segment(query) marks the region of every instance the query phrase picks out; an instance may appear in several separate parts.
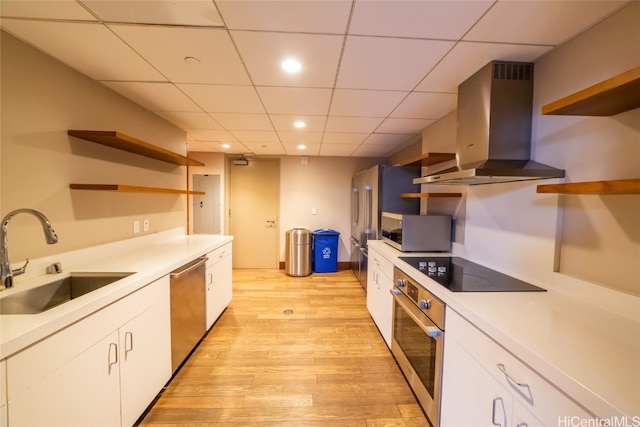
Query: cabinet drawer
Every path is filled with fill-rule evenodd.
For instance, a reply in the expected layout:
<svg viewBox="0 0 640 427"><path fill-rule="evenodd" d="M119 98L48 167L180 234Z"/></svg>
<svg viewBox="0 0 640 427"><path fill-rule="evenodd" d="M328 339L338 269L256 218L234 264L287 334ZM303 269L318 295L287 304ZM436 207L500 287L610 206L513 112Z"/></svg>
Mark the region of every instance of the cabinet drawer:
<svg viewBox="0 0 640 427"><path fill-rule="evenodd" d="M232 244L228 243L208 253L207 254L208 259L206 263L206 267L208 268L212 266L227 256L231 256L231 245Z"/></svg>
<svg viewBox="0 0 640 427"><path fill-rule="evenodd" d="M10 400L35 383L59 368L91 346L113 332L123 324L137 315L169 293L169 277L165 276L116 302L69 326L7 359L7 393Z"/></svg>
<svg viewBox="0 0 640 427"><path fill-rule="evenodd" d="M380 253L370 250L369 255L369 262L374 264L373 265L380 271L387 276L389 280L393 279L394 266L393 263L381 255Z"/></svg>
<svg viewBox="0 0 640 427"><path fill-rule="evenodd" d="M511 392L514 397L524 408L532 413L546 425L555 425L559 419L569 416L578 416L586 419L595 417L554 386L552 382L541 376L507 350L474 326L450 308L447 312L446 328L447 335L462 343L472 356L504 387Z"/></svg>

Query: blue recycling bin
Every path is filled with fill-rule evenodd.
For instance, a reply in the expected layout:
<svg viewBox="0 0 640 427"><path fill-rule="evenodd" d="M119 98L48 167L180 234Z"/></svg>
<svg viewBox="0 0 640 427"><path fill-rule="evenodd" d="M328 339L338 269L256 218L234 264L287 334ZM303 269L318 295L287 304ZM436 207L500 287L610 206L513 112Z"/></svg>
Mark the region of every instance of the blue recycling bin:
<svg viewBox="0 0 640 427"><path fill-rule="evenodd" d="M328 229L321 229L313 231L314 270L315 273L337 272L338 241L340 233L334 230Z"/></svg>

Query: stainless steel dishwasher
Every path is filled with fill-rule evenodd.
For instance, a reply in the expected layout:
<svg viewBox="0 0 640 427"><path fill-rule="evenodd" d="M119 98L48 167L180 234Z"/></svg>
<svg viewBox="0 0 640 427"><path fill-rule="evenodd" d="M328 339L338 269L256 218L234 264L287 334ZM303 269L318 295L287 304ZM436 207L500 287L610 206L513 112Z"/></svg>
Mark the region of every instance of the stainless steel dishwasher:
<svg viewBox="0 0 640 427"><path fill-rule="evenodd" d="M186 264L170 273L170 296L171 318L171 346L172 370L174 373L204 335L206 331L206 297L205 274L207 257L201 257L191 262Z"/></svg>

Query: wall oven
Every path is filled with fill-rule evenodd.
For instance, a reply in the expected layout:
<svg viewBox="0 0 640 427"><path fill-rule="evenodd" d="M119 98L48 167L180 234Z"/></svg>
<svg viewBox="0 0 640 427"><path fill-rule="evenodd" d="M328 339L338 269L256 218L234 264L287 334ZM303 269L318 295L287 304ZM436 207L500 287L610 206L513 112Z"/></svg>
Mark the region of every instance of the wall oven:
<svg viewBox="0 0 640 427"><path fill-rule="evenodd" d="M395 286L392 290L394 304L393 317L392 352L415 395L433 427L439 427L439 421L442 378L442 364L444 337L444 316L445 304L396 267L394 271Z"/></svg>

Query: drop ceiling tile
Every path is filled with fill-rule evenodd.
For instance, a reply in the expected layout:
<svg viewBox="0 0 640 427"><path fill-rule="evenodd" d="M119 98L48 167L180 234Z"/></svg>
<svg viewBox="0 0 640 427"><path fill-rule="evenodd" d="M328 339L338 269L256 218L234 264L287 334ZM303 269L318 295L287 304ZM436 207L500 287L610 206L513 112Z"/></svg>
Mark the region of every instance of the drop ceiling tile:
<svg viewBox="0 0 640 427"><path fill-rule="evenodd" d="M167 79L159 73L135 52L104 26L96 23L63 22L2 19L2 29L34 46L73 68L96 80L113 80L166 81Z"/></svg>
<svg viewBox="0 0 640 427"><path fill-rule="evenodd" d="M177 25L206 26L224 26L222 20L215 6L211 0L191 0L185 1L163 0L120 0L116 1L110 0L83 0L82 2L104 21L111 22L120 22Z"/></svg>
<svg viewBox="0 0 640 427"><path fill-rule="evenodd" d="M356 117L334 116L328 116L325 132L342 132L353 133L364 132L368 133L373 132L384 119L381 117Z"/></svg>
<svg viewBox="0 0 640 427"><path fill-rule="evenodd" d="M191 112L169 111L157 111L156 114L179 127L183 128L198 129L217 129L221 130L222 128L218 123L207 114L203 112Z"/></svg>
<svg viewBox="0 0 640 427"><path fill-rule="evenodd" d="M252 32L240 31L232 31L231 35L254 84L266 86L293 86L332 87L335 80L343 42L343 36L304 34ZM281 67L281 62L286 59L296 59L302 63L302 69L296 73L287 73Z"/></svg>
<svg viewBox="0 0 640 427"><path fill-rule="evenodd" d="M255 89L251 86L220 85L180 84L177 86L207 112L214 113L237 113L256 114L265 113Z"/></svg>
<svg viewBox="0 0 640 427"><path fill-rule="evenodd" d="M352 5L352 0L334 0L330 1L320 0L294 1L226 1L216 0L215 3L224 19L227 28L232 29L316 33L345 33Z"/></svg>
<svg viewBox="0 0 640 427"><path fill-rule="evenodd" d="M247 147L248 152L258 155L286 155L284 147L279 143L254 143L248 142L243 144Z"/></svg>
<svg viewBox="0 0 640 427"><path fill-rule="evenodd" d="M355 157L387 157L390 152L396 147L390 144L388 145L378 145L370 144L372 145L363 144L353 151L352 156Z"/></svg>
<svg viewBox="0 0 640 427"><path fill-rule="evenodd" d="M351 156L354 151L358 148L359 144L353 145L341 144L343 145L333 144L323 144L320 148L319 155L322 156L333 156L346 157Z"/></svg>
<svg viewBox="0 0 640 427"><path fill-rule="evenodd" d="M284 115L274 114L270 116L276 131L302 131L321 132L324 130L327 119L326 116L296 115ZM304 122L306 126L301 129L295 128L294 123L298 121Z"/></svg>
<svg viewBox="0 0 640 427"><path fill-rule="evenodd" d="M40 19L57 19L76 20L97 21L97 19L87 11L78 3L74 0L31 0L27 1L23 0L2 0L0 7L0 16L5 17L35 18Z"/></svg>
<svg viewBox="0 0 640 427"><path fill-rule="evenodd" d="M495 1L357 1L355 5L349 29L350 34L441 39L458 40L487 10Z"/></svg>
<svg viewBox="0 0 640 427"><path fill-rule="evenodd" d="M432 119L438 119L444 116L450 112L456 109L457 103L457 93L411 92L396 109L389 115L394 118Z"/></svg>
<svg viewBox="0 0 640 427"><path fill-rule="evenodd" d="M240 85L250 84L250 80L227 32L221 29L150 26L108 25L112 30L170 80L177 83L202 83ZM196 58L197 60L185 60L185 58Z"/></svg>
<svg viewBox="0 0 640 427"><path fill-rule="evenodd" d="M269 114L282 114L289 115L293 114L314 115L323 115L327 113L331 97L331 89L313 88L266 87L257 87L257 90Z"/></svg>
<svg viewBox="0 0 640 427"><path fill-rule="evenodd" d="M299 148L298 144L292 143L283 143L285 151L286 151L287 155L298 156L315 156L319 155L321 145L319 143L313 144L309 143L305 144L303 149Z"/></svg>
<svg viewBox="0 0 640 427"><path fill-rule="evenodd" d="M350 116L373 117L386 117L400 102L407 94L408 92L390 91L357 90L345 89L335 89L330 111L330 116Z"/></svg>
<svg viewBox="0 0 640 427"><path fill-rule="evenodd" d="M103 84L108 87L145 108L151 111L171 111L194 112L202 112L201 108L199 107L173 84L168 82L126 82L104 81Z"/></svg>
<svg viewBox="0 0 640 427"><path fill-rule="evenodd" d="M244 144L255 143L280 144L280 141L276 132L274 131L251 131L237 130L232 132L235 137Z"/></svg>
<svg viewBox="0 0 640 427"><path fill-rule="evenodd" d="M213 151L220 152L227 154L240 154L250 152L250 151L246 146L239 142L232 141L230 142L205 142L203 143L210 147L209 151ZM230 145L226 149L223 145Z"/></svg>
<svg viewBox="0 0 640 427"><path fill-rule="evenodd" d="M211 113L211 116L226 129L231 131L235 130L272 131L273 127L268 115L264 114L250 114L228 113Z"/></svg>
<svg viewBox="0 0 640 427"><path fill-rule="evenodd" d="M574 36L615 11L628 2L622 1L500 1L464 36L465 40L528 44L557 45Z"/></svg>
<svg viewBox="0 0 640 427"><path fill-rule="evenodd" d="M416 91L429 92L448 92L457 93L458 85L492 60L524 61L525 62L534 61L542 55L550 50L549 46L522 45L491 43L466 42L460 42L416 88Z"/></svg>
<svg viewBox="0 0 640 427"><path fill-rule="evenodd" d="M435 122L435 120L417 119L391 118L387 118L376 130L376 133L385 133L408 134L415 134L420 133L426 127Z"/></svg>
<svg viewBox="0 0 640 427"><path fill-rule="evenodd" d="M231 143L238 140L227 131L222 129L215 130L211 129L187 129L188 134L193 138L198 141L207 142L222 142Z"/></svg>
<svg viewBox="0 0 640 427"><path fill-rule="evenodd" d="M417 132L413 134L403 134L381 133L374 133L370 135L367 139L364 144L367 145L375 145L396 146L404 143L415 137L416 135L421 134L421 132Z"/></svg>
<svg viewBox="0 0 640 427"><path fill-rule="evenodd" d="M412 90L421 80L453 46L455 42L396 38L348 36L336 84L337 88L349 88L395 90Z"/></svg>
<svg viewBox="0 0 640 427"><path fill-rule="evenodd" d="M323 146L324 144L337 145L344 145L357 146L361 144L369 135L369 133L329 133L325 132L322 140Z"/></svg>
<svg viewBox="0 0 640 427"><path fill-rule="evenodd" d="M228 154L240 154L245 153L249 151L245 146L239 143L235 142L230 143L231 147L227 148L222 147L222 143L216 142L188 141L189 148L189 152L216 152Z"/></svg>
<svg viewBox="0 0 640 427"><path fill-rule="evenodd" d="M279 131L278 134L283 144L321 144L323 132L295 131Z"/></svg>

